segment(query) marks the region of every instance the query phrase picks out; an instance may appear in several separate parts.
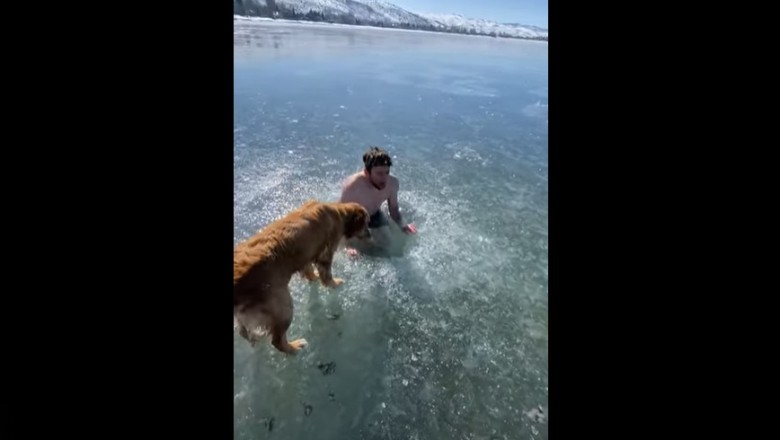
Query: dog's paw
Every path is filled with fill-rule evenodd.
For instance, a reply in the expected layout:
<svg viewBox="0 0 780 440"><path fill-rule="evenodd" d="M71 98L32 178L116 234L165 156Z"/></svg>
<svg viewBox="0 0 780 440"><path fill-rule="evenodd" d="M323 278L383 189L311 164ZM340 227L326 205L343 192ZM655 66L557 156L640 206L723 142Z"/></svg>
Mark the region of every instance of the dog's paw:
<svg viewBox="0 0 780 440"><path fill-rule="evenodd" d="M344 283L344 280L341 278L333 278L329 284L328 282L328 286L331 287L337 287Z"/></svg>
<svg viewBox="0 0 780 440"><path fill-rule="evenodd" d="M295 351L297 351L308 345L308 343L305 338L301 338L290 342L289 345L292 346Z"/></svg>
<svg viewBox="0 0 780 440"><path fill-rule="evenodd" d="M303 271L300 274L304 279L311 282L316 280L319 279L319 274L317 270L313 270L309 272Z"/></svg>

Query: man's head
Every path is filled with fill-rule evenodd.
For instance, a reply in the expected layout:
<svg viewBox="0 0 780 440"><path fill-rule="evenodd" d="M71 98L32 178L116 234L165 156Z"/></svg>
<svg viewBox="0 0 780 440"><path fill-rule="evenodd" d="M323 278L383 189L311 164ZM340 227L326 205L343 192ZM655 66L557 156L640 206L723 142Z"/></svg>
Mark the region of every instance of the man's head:
<svg viewBox="0 0 780 440"><path fill-rule="evenodd" d="M388 153L380 147L371 147L363 156L364 167L365 167L364 171L370 182L378 189L383 189L387 182L389 174L389 170L392 165L392 161Z"/></svg>

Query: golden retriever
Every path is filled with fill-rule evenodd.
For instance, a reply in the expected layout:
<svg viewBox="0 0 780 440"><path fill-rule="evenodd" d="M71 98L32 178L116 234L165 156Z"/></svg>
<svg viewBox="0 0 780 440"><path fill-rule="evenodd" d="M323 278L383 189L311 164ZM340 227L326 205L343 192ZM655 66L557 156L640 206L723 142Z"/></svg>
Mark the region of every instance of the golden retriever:
<svg viewBox="0 0 780 440"><path fill-rule="evenodd" d="M308 343L303 338L288 342L286 333L291 323L293 315L293 301L287 285L296 272L309 281L314 281L319 278L322 284L329 287L336 287L344 281L331 275L331 266L334 255L342 239L369 237L369 213L358 203L321 202L310 200L284 217L270 224L250 238L236 246L234 250L234 324L241 336L253 346L266 334L271 334L271 343L277 350L289 354L294 354Z"/></svg>

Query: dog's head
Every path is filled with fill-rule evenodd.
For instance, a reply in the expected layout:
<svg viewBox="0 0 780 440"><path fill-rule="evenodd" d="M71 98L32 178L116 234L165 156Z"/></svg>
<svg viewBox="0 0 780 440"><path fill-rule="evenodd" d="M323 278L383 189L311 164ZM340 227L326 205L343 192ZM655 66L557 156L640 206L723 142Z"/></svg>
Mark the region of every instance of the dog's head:
<svg viewBox="0 0 780 440"><path fill-rule="evenodd" d="M344 203L344 209L346 214L344 218L345 236L348 238L370 238L370 233L368 227L370 217L367 210L357 203Z"/></svg>

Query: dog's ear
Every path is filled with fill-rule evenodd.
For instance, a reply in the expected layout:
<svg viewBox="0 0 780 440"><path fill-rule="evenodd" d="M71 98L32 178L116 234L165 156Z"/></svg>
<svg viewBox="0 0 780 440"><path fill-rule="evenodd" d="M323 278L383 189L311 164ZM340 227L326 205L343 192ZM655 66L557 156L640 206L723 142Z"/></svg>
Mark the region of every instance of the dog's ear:
<svg viewBox="0 0 780 440"><path fill-rule="evenodd" d="M346 235L351 237L357 234L366 228L369 216L367 211L362 207L356 207L355 209L351 210L347 217L346 221L345 230Z"/></svg>

